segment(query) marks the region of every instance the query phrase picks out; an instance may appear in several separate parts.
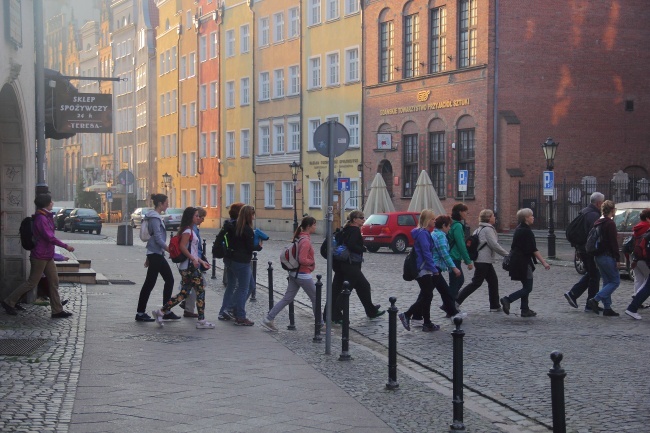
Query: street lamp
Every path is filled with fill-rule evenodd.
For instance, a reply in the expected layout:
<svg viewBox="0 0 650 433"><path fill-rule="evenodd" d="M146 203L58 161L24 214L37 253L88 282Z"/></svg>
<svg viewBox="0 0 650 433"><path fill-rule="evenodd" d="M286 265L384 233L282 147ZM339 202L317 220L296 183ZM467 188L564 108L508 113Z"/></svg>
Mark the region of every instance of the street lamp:
<svg viewBox="0 0 650 433"><path fill-rule="evenodd" d="M549 227L549 231L547 236L548 244L548 258L555 258L556 254L556 237L554 233L554 211L553 207L554 193L554 182L553 182L551 194L549 197L549 210L550 214L548 223ZM548 171L552 171L554 167L554 162L555 156L559 143L554 142L550 136L545 142L541 144L545 157Z"/></svg>
<svg viewBox="0 0 650 433"><path fill-rule="evenodd" d="M293 226L294 234L298 227L297 212L297 206L296 191L298 171L300 167L300 165L294 161L289 165L291 170L293 183L293 194L294 216L294 222Z"/></svg>
<svg viewBox="0 0 650 433"><path fill-rule="evenodd" d="M168 195L168 192L171 187L172 180L172 176L166 172L162 175L163 180L162 185L164 189L165 187L165 195Z"/></svg>

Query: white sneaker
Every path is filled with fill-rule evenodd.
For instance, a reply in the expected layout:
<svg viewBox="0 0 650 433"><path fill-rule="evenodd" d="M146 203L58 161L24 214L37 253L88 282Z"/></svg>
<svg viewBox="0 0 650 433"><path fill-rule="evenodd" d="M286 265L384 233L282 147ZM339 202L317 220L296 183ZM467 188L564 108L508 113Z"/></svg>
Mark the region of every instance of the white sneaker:
<svg viewBox="0 0 650 433"><path fill-rule="evenodd" d="M199 320L196 325L196 329L213 329L215 328L215 324L214 324L205 320Z"/></svg>
<svg viewBox="0 0 650 433"><path fill-rule="evenodd" d="M155 319L157 324L161 327L165 326L164 325L163 321L164 313L160 310L153 310L152 313Z"/></svg>
<svg viewBox="0 0 650 433"><path fill-rule="evenodd" d="M632 312L628 310L626 310L625 313L626 314L631 317L637 320L641 320L642 318L638 313Z"/></svg>
<svg viewBox="0 0 650 433"><path fill-rule="evenodd" d="M278 332L278 328L275 325L273 320L269 320L269 319L265 317L262 321L262 326L272 332Z"/></svg>
<svg viewBox="0 0 650 433"><path fill-rule="evenodd" d="M458 318L456 317L463 319L468 316L466 312L459 311L456 315L451 317L451 322L453 323L455 318Z"/></svg>

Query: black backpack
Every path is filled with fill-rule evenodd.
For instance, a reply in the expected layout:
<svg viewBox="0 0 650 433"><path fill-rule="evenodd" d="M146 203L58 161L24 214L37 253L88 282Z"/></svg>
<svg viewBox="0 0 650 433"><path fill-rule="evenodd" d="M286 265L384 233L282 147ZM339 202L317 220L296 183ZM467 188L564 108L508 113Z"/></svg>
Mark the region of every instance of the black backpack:
<svg viewBox="0 0 650 433"><path fill-rule="evenodd" d="M466 246L470 259L474 262L478 257L479 251L484 248L487 244L487 242L479 247L480 243L479 235L480 231L486 227L484 226L478 229L470 236L466 240Z"/></svg>
<svg viewBox="0 0 650 433"><path fill-rule="evenodd" d="M582 214L582 210L569 224L566 229L566 238L570 243L572 247L581 246L585 245L587 241L589 230L586 225L586 214Z"/></svg>
<svg viewBox="0 0 650 433"><path fill-rule="evenodd" d="M598 224L593 227L589 232L586 240L585 249L586 253L596 256L601 255L605 252L605 247L602 241L601 230L602 232L602 224Z"/></svg>
<svg viewBox="0 0 650 433"><path fill-rule="evenodd" d="M214 258L221 259L232 256L233 251L229 244L228 236L229 232L226 227L222 227L217 235L212 247L212 254Z"/></svg>
<svg viewBox="0 0 650 433"><path fill-rule="evenodd" d="M33 224L35 216L33 216L24 218L21 223L19 228L20 240L23 249L28 250L32 250L36 247L36 243L33 232Z"/></svg>

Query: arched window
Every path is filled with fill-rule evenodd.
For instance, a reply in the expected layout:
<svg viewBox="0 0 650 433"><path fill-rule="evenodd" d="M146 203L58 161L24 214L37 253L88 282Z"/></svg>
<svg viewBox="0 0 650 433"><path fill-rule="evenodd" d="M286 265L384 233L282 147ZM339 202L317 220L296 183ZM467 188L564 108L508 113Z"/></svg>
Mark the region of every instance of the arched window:
<svg viewBox="0 0 650 433"><path fill-rule="evenodd" d="M446 148L446 129L444 123L439 117L431 121L429 125L428 132L429 164L429 174L435 190L439 197L444 198L446 195L446 166L445 162Z"/></svg>
<svg viewBox="0 0 650 433"><path fill-rule="evenodd" d="M475 121L471 116L467 115L460 118L457 123L457 152L458 170L467 170L468 178L466 197L474 197L475 193Z"/></svg>
<svg viewBox="0 0 650 433"><path fill-rule="evenodd" d="M379 82L385 82L392 81L394 77L394 23L389 9L385 9L380 13L379 20Z"/></svg>
<svg viewBox="0 0 650 433"><path fill-rule="evenodd" d="M402 157L403 179L403 190L402 197L411 197L415 189L418 175L419 173L418 167L419 157L419 142L417 130L417 126L415 122L409 121L402 127Z"/></svg>

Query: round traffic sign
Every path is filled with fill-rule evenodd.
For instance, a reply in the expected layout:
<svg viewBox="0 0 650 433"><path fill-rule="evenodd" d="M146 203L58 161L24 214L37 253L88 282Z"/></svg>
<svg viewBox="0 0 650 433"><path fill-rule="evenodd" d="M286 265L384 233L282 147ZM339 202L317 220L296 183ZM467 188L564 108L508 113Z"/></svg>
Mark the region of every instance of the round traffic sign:
<svg viewBox="0 0 650 433"><path fill-rule="evenodd" d="M314 131L313 141L315 149L322 155L326 157L330 157L330 141L332 144L332 152L334 157L340 156L342 154L348 149L350 140L349 133L346 127L337 121L329 121L322 124ZM333 123L333 137L330 137L330 127Z"/></svg>

